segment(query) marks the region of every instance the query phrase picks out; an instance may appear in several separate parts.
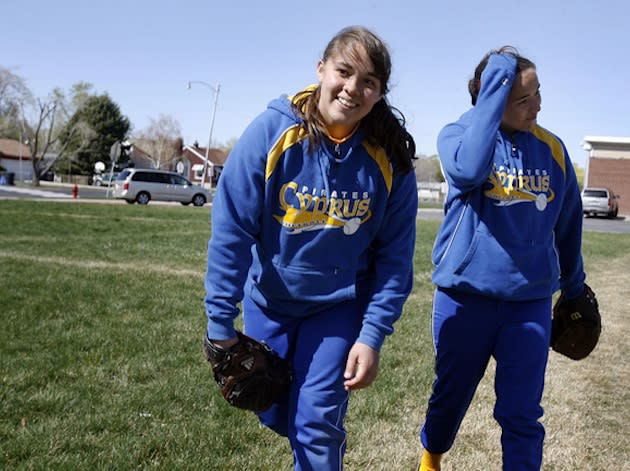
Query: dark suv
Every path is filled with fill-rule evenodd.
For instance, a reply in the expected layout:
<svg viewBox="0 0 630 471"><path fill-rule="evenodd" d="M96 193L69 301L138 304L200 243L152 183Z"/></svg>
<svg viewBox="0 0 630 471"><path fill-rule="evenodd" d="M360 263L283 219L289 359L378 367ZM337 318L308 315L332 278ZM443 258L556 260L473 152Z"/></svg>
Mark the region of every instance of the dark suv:
<svg viewBox="0 0 630 471"><path fill-rule="evenodd" d="M128 203L148 204L150 200L161 201L172 201L179 202L184 205L192 204L196 206L202 206L212 198L209 191L191 182L177 173L158 170L132 168L123 170L118 175L114 187L113 194L115 198L123 199Z"/></svg>
<svg viewBox="0 0 630 471"><path fill-rule="evenodd" d="M612 218L617 217L618 211L618 201L619 196L614 194L610 189L603 187L588 187L583 190L581 195L583 208L583 212L585 216L592 215L603 215Z"/></svg>

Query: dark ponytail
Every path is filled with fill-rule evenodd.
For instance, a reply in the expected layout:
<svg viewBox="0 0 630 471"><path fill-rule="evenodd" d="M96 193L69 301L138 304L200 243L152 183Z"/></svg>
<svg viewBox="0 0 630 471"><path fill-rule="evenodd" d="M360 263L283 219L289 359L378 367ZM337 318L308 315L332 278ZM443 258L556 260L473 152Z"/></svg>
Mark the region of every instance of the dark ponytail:
<svg viewBox="0 0 630 471"><path fill-rule="evenodd" d="M481 83L481 76L486 67L490 57L493 54L505 54L512 55L517 60L517 73L530 68L536 68L535 64L530 60L520 55L517 49L511 46L504 46L499 49L489 51L482 59L475 69L473 77L468 81L468 90L471 97L471 102L473 106L476 105L477 99L480 91Z"/></svg>

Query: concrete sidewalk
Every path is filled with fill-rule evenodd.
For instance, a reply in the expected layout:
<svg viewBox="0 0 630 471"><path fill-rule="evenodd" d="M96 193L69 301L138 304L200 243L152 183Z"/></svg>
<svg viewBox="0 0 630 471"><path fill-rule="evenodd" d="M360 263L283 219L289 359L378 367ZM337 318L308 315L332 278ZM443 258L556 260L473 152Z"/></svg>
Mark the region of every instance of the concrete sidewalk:
<svg viewBox="0 0 630 471"><path fill-rule="evenodd" d="M33 196L48 198L54 198L71 199L71 195L64 194L59 192L49 191L39 188L31 188L19 186L0 185L0 196L3 193L16 193Z"/></svg>

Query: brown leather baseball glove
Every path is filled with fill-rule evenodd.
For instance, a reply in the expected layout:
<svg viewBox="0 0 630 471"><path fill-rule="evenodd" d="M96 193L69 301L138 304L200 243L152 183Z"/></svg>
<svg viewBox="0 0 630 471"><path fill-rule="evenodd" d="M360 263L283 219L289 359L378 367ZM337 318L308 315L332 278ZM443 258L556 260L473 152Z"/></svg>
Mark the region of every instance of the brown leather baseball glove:
<svg viewBox="0 0 630 471"><path fill-rule="evenodd" d="M588 356L593 350L597 344L601 333L601 318L596 297L591 288L585 284L582 294L578 298L567 300L563 292L553 307L551 342L551 349L574 360L580 360Z"/></svg>
<svg viewBox="0 0 630 471"><path fill-rule="evenodd" d="M207 360L211 364L215 379L224 398L235 407L256 412L264 411L285 394L291 381L291 369L288 361L279 357L270 347L238 331L238 342L230 348L223 348L215 344L206 338L204 342L204 350Z"/></svg>

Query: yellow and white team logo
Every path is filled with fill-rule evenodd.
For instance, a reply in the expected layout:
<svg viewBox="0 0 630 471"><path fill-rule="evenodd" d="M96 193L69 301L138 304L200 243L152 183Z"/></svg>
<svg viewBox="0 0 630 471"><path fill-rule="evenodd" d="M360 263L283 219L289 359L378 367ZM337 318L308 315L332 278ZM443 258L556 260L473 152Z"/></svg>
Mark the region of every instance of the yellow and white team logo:
<svg viewBox="0 0 630 471"><path fill-rule="evenodd" d="M367 193L349 192L333 190L328 196L325 191L318 191L305 186L301 187L295 182L290 182L283 185L280 191L279 198L280 206L284 213L275 215L275 219L292 234L323 229L342 229L345 235L353 235L371 216L370 204L371 199Z"/></svg>
<svg viewBox="0 0 630 471"><path fill-rule="evenodd" d="M545 170L531 170L509 171L499 166L489 177L487 182L491 184L491 188L484 191L485 196L495 201L495 204L499 206L507 206L520 203L534 203L537 210L544 211L549 203L555 198L555 194L551 188L550 183L550 174Z"/></svg>

